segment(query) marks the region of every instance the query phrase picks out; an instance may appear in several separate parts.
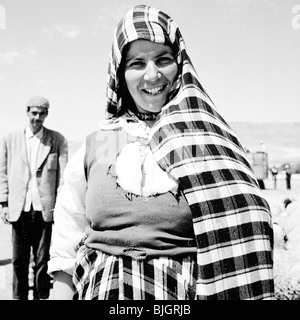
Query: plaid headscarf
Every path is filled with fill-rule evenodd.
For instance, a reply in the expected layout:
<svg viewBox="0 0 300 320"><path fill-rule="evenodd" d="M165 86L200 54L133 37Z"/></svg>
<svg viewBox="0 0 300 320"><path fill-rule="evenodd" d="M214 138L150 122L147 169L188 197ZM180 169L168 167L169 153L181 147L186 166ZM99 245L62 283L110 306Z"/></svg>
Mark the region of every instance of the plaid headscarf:
<svg viewBox="0 0 300 320"><path fill-rule="evenodd" d="M122 105L121 86L118 74L124 48L129 43L137 39L144 39L171 46L177 59L178 67L178 76L174 83L169 101L163 108L151 130L150 147L159 165L176 179L190 206L197 246L198 277L197 282L197 299L274 299L273 264L273 234L271 216L268 204L262 195L242 147L235 133L220 115L209 97L201 85L197 74L186 51L186 47L178 26L168 15L149 6L139 5L130 10L120 22L116 29L110 58L107 93L107 119L116 118Z"/></svg>

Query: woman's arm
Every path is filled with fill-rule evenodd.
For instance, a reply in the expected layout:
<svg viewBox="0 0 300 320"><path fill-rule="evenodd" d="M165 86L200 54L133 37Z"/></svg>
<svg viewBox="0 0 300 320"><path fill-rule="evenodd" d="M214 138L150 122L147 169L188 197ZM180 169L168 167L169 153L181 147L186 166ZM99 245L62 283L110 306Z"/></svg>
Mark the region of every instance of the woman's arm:
<svg viewBox="0 0 300 320"><path fill-rule="evenodd" d="M72 276L62 271L58 271L53 273L53 300L72 300L73 298L74 292L72 280Z"/></svg>
<svg viewBox="0 0 300 320"><path fill-rule="evenodd" d="M58 195L54 211L54 222L52 236L52 241L50 251L50 259L48 263L48 273L55 278L55 287L65 291L61 288L70 288L66 291L72 290L71 280L71 276L73 272L76 261L76 252L75 248L83 237L85 228L88 223L85 213L85 202L86 182L84 172L84 163L85 145L83 145L74 155L70 160L64 172L64 183ZM65 294L69 297L70 295Z"/></svg>

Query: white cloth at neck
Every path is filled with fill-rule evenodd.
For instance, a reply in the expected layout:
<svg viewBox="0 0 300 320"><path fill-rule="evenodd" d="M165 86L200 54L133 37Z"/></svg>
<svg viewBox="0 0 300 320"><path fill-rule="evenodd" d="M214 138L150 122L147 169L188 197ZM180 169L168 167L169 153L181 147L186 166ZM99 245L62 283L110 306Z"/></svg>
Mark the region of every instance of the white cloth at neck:
<svg viewBox="0 0 300 320"><path fill-rule="evenodd" d="M104 123L101 127L102 130L118 130L123 129L132 137L136 138L136 141L130 143L123 147L118 156L116 162L116 167L117 181L121 188L128 192L145 197L153 195L162 194L178 188L178 183L171 175L161 169L155 160L149 145L149 134L151 129L145 122L141 121L136 118L128 117L125 115L121 117ZM136 169L140 167L140 171Z"/></svg>

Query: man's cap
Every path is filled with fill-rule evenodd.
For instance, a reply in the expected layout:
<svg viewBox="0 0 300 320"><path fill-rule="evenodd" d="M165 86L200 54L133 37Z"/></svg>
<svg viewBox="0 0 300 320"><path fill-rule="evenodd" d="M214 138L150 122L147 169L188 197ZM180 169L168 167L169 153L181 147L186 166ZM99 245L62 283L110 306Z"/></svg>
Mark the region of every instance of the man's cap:
<svg viewBox="0 0 300 320"><path fill-rule="evenodd" d="M32 96L28 101L26 105L28 107L41 107L46 108L48 109L50 105L48 99L42 96Z"/></svg>

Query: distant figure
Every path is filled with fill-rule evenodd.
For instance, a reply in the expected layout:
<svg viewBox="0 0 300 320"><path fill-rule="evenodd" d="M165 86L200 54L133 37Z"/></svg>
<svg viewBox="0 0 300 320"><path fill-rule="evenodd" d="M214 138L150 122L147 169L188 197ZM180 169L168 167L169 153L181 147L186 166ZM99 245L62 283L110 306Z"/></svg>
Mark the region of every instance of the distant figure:
<svg viewBox="0 0 300 320"><path fill-rule="evenodd" d="M270 170L273 178L274 184L274 188L276 191L277 183L277 178L278 170L276 166L273 166Z"/></svg>
<svg viewBox="0 0 300 320"><path fill-rule="evenodd" d="M26 105L26 111L28 118L27 126L15 132L9 134L1 139L0 148L0 212L2 220L7 224L12 224L12 248L13 290L12 294L14 300L28 300L29 288L28 278L31 250L34 260L34 281L33 296L34 300L48 299L50 291L50 278L47 272L47 265L51 240L53 219L53 211L58 191L63 181L63 172L67 163L68 155L67 139L58 132L48 129L43 124L48 114L49 102L46 98L39 96L33 96Z"/></svg>
<svg viewBox="0 0 300 320"><path fill-rule="evenodd" d="M286 166L285 164L286 179L286 183L287 189L291 189L291 174L292 174L291 170L291 166L287 164Z"/></svg>

